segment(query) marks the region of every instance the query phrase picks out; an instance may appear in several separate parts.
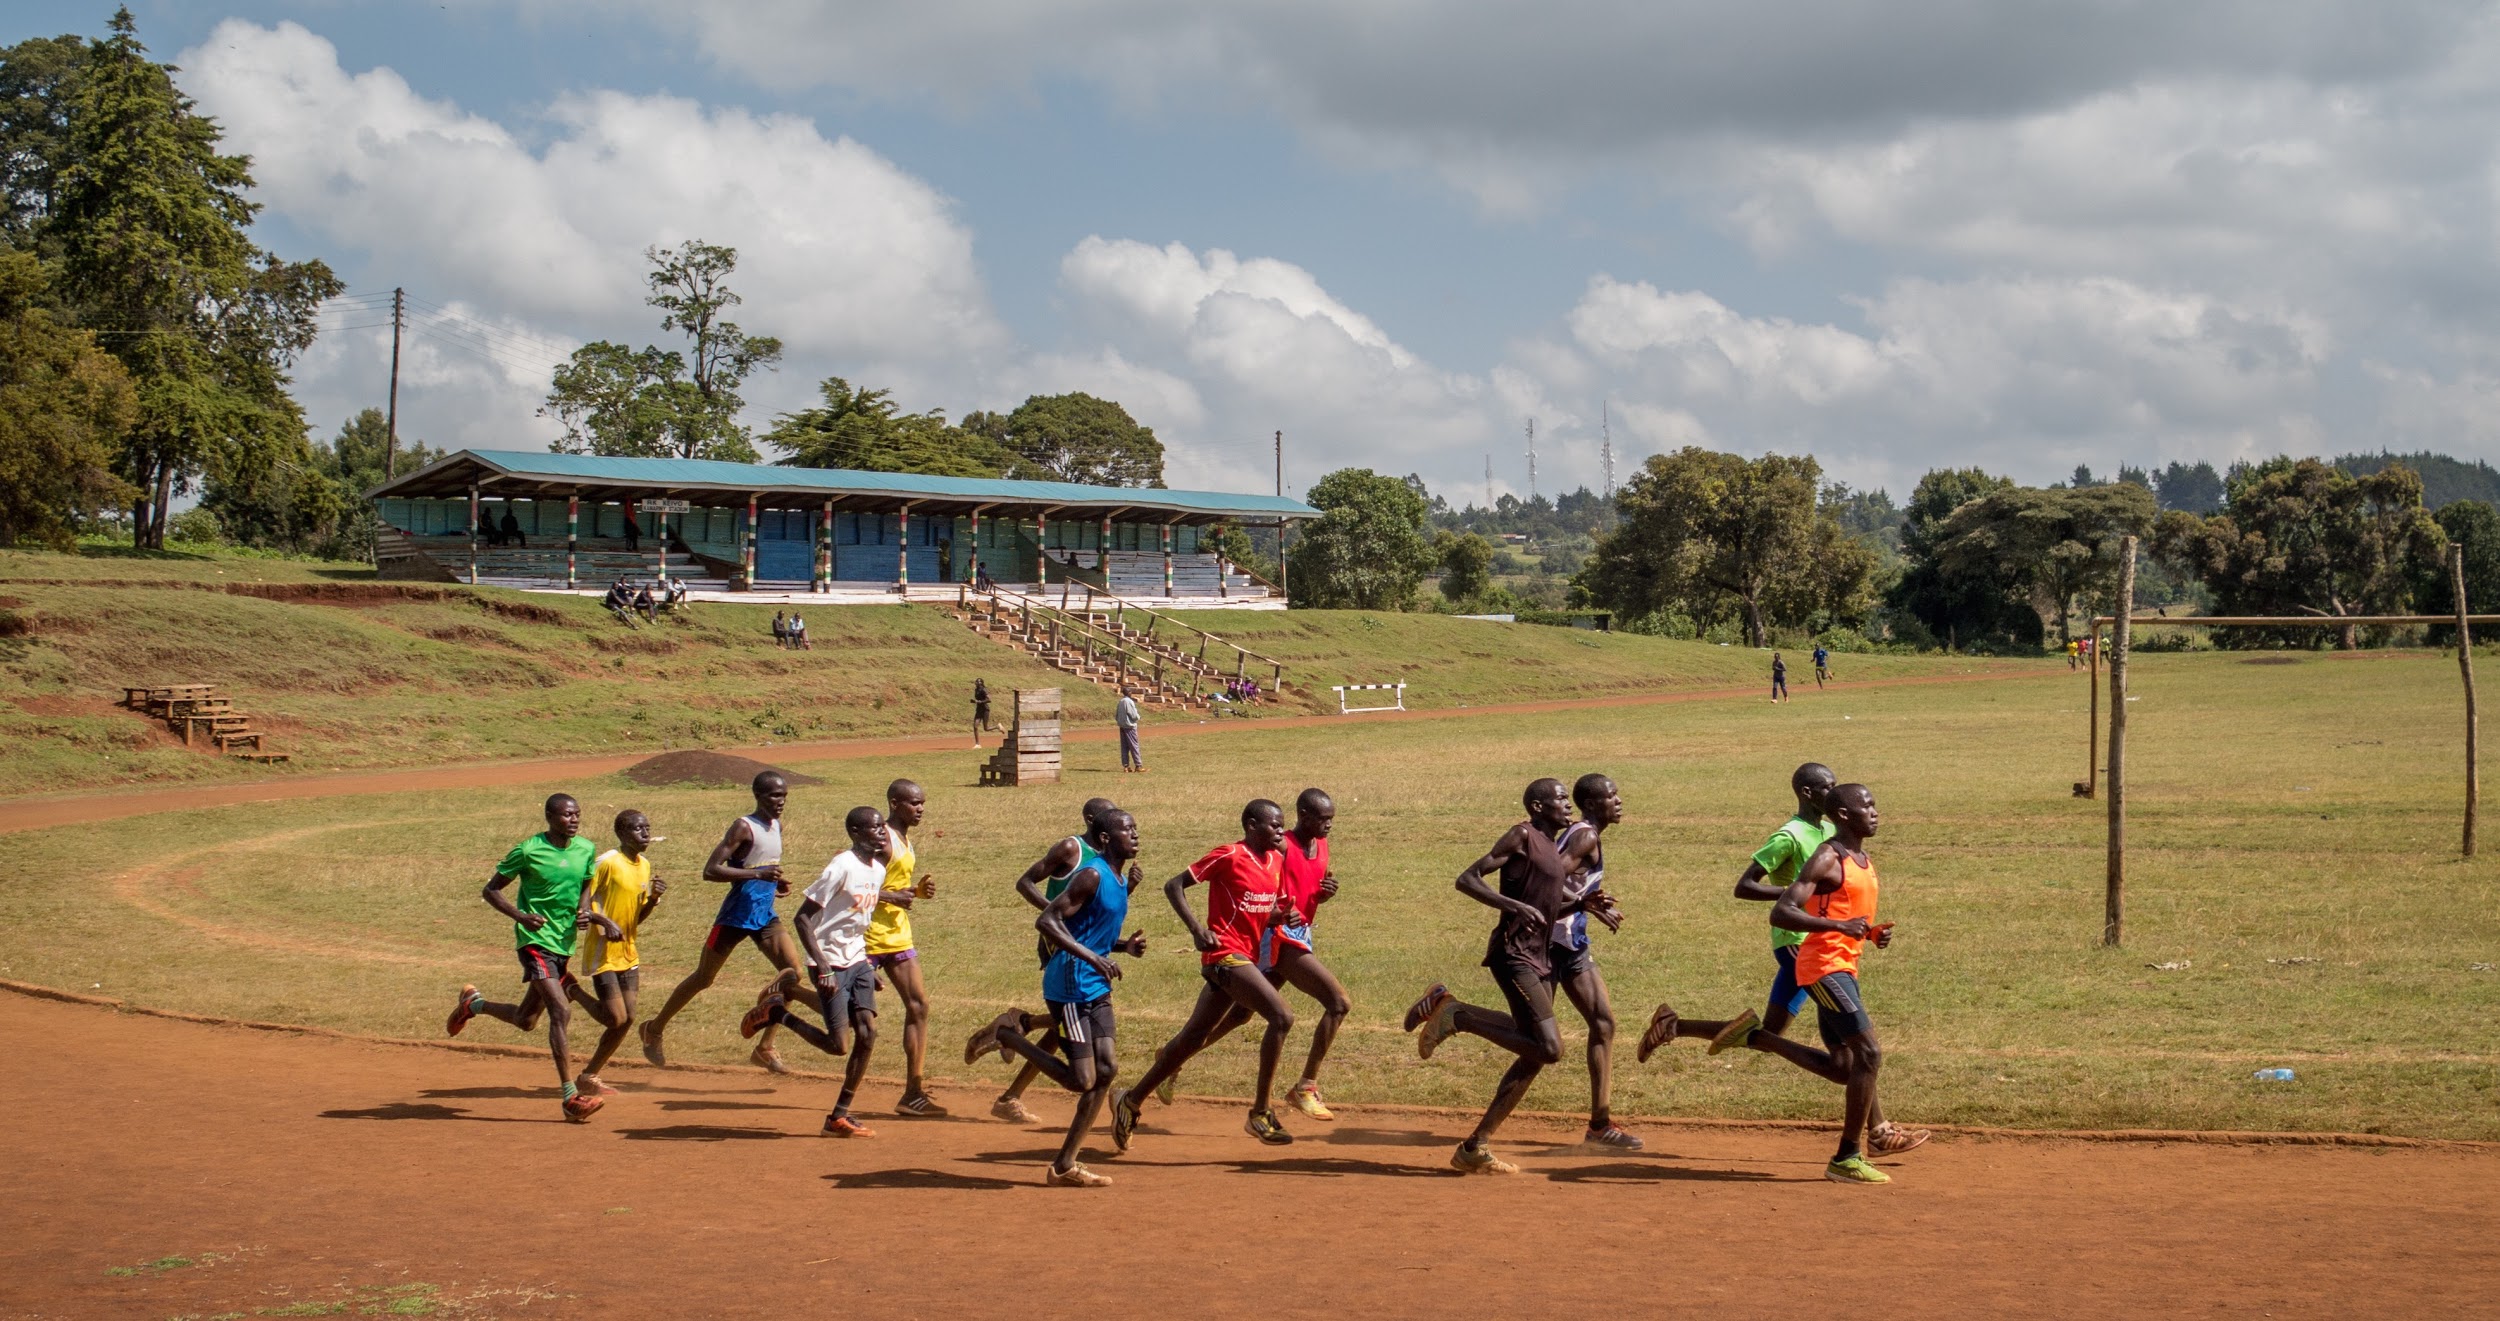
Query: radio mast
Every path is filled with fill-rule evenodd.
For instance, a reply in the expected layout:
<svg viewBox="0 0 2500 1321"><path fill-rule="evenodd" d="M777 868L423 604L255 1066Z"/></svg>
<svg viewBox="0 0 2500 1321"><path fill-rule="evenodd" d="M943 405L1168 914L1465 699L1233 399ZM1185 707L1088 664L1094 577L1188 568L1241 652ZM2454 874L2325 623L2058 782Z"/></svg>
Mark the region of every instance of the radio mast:
<svg viewBox="0 0 2500 1321"><path fill-rule="evenodd" d="M1601 458L1605 499L1612 501L1615 487L1614 474L1614 459L1611 449L1609 409L1607 403L1601 402Z"/></svg>
<svg viewBox="0 0 2500 1321"><path fill-rule="evenodd" d="M1526 426L1527 444L1526 452L1528 484L1531 504L1537 498L1537 482L1535 436L1535 422L1533 417L1528 417Z"/></svg>

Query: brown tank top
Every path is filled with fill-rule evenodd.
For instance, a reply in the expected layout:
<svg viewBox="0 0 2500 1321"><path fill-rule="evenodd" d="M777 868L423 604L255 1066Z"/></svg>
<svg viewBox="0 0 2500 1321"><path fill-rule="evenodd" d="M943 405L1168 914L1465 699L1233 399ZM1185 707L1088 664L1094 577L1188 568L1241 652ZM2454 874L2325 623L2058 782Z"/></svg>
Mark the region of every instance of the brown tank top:
<svg viewBox="0 0 2500 1321"><path fill-rule="evenodd" d="M1506 963L1523 967L1542 977L1550 972L1549 948L1553 923L1572 907L1569 870L1559 844L1531 823L1527 823L1525 847L1503 865L1497 889L1502 896L1524 902L1548 918L1545 925L1533 928L1519 917L1505 911L1489 940L1484 966L1491 967Z"/></svg>

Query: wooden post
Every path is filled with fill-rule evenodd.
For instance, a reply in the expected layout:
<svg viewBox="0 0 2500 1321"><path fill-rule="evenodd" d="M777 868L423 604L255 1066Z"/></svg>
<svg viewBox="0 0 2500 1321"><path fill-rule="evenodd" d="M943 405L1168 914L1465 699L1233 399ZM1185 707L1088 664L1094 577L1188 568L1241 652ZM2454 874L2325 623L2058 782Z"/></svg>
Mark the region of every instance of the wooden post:
<svg viewBox="0 0 2500 1321"><path fill-rule="evenodd" d="M2466 784L2461 856L2472 859L2476 852L2476 830L2479 793L2477 705L2471 656L2470 622L2465 574L2464 548L2460 545L2452 548L2451 564L2455 587L2457 641L2465 701L2466 727Z"/></svg>
<svg viewBox="0 0 2500 1321"><path fill-rule="evenodd" d="M468 542L469 558L469 585L476 585L479 579L478 558L478 522L480 514L480 492L477 483L472 483L469 490Z"/></svg>
<svg viewBox="0 0 2500 1321"><path fill-rule="evenodd" d="M569 591L578 587L577 577L576 558L578 543L578 526L579 504L578 493L568 495L567 554L567 587Z"/></svg>
<svg viewBox="0 0 2500 1321"><path fill-rule="evenodd" d="M2125 869L2124 760L2127 723L2126 707L2137 537L2122 538L2122 558L2113 632L2110 677L2108 824L2104 946L2115 947L2122 943Z"/></svg>

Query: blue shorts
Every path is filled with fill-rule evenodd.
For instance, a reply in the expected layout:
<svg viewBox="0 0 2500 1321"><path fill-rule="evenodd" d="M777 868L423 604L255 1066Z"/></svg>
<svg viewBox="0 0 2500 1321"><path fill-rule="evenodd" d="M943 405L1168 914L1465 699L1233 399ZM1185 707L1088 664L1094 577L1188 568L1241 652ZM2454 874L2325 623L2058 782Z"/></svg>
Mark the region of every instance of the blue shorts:
<svg viewBox="0 0 2500 1321"><path fill-rule="evenodd" d="M1312 952L1310 927L1306 924L1271 926L1263 929L1260 936L1257 963L1263 969L1271 969L1276 966L1281 952L1280 946L1295 948L1307 953Z"/></svg>
<svg viewBox="0 0 2500 1321"><path fill-rule="evenodd" d="M1773 954L1779 966L1769 995L1768 1012L1772 1014L1784 1013L1791 1018L1802 1012L1810 998L1809 992L1797 984L1795 973L1798 945L1774 947Z"/></svg>

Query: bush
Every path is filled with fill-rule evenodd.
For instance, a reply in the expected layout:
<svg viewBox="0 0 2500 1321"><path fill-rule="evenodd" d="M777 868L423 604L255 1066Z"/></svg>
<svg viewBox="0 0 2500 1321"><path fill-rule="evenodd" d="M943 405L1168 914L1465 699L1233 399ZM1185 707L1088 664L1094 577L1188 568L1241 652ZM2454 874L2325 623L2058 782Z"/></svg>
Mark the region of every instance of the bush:
<svg viewBox="0 0 2500 1321"><path fill-rule="evenodd" d="M227 540L223 526L217 514L206 507L195 506L170 517L167 526L167 541L213 546L224 544Z"/></svg>
<svg viewBox="0 0 2500 1321"><path fill-rule="evenodd" d="M1700 634L1693 620L1678 611L1661 610L1635 619L1619 623L1620 630L1631 634L1675 640L1695 640Z"/></svg>

